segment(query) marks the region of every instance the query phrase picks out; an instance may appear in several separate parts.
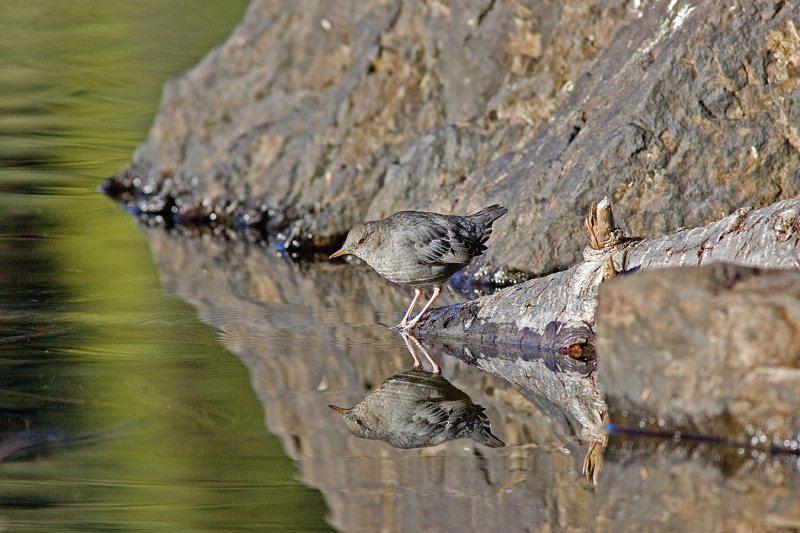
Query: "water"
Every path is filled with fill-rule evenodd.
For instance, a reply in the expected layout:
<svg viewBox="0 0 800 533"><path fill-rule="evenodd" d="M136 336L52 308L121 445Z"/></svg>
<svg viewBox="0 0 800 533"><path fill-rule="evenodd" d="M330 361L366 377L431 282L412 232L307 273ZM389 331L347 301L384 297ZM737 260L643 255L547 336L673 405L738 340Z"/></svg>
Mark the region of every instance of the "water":
<svg viewBox="0 0 800 533"><path fill-rule="evenodd" d="M186 530L230 528L326 529L326 507L320 493L296 480L297 467L283 452L280 441L265 428L262 407L241 361L220 345L214 332L198 320L196 310L164 293L144 236L134 221L97 191L102 179L122 168L146 133L157 107L162 83L190 66L229 33L241 17L247 2L4 1L0 18L0 335L0 438L37 427L63 432L80 440L24 460L0 464L0 530L75 529Z"/></svg>
<svg viewBox="0 0 800 533"><path fill-rule="evenodd" d="M491 449L466 439L408 451L352 436L328 404L351 407L391 376L410 369L414 363L401 337L382 326L398 321L411 295L379 279L364 266L288 261L271 248L219 235L183 235L141 226L96 190L102 179L123 168L150 125L164 80L191 66L239 22L247 2L4 1L0 21L0 305L0 440L0 469L0 530L232 530L463 531L692 529L717 530L799 527L797 458L752 458L705 443L681 447L660 441L641 445L632 440L612 440L604 458L597 436L594 384L580 368L554 372L553 355L442 344L428 345L448 381L485 407L494 434L508 445ZM586 454L600 471L596 488L581 472ZM505 374L513 384L479 368ZM585 408L569 403L579 396Z"/></svg>

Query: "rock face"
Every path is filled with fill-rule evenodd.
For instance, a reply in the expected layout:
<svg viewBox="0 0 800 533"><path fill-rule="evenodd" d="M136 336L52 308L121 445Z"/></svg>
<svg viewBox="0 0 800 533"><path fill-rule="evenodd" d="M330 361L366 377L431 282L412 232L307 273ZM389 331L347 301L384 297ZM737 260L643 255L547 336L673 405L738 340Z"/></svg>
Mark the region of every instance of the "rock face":
<svg viewBox="0 0 800 533"><path fill-rule="evenodd" d="M717 427L718 434L745 436L747 427L755 428L772 437L789 438L800 429L800 272L756 269L724 264L716 264L699 268L669 268L622 277L601 285L597 327L597 348L603 359L599 367L600 381L607 394L611 412L620 418L643 419L673 428L701 428L707 433L723 423L731 427Z"/></svg>
<svg viewBox="0 0 800 533"><path fill-rule="evenodd" d="M109 182L106 190L139 210L182 223L192 222L257 226L292 246L331 247L356 222L411 207L450 213L467 213L494 202L509 206L512 214L498 223L496 239L485 258L486 269L541 274L566 267L578 259L582 216L589 203L609 194L629 233L645 237L707 223L748 204L763 205L800 193L800 115L798 73L800 66L799 12L788 3L763 0L739 3L667 1L468 1L453 7L443 2L370 2L346 1L270 2L255 0L233 36L191 71L167 85L160 111L148 139L137 151L130 166Z"/></svg>
<svg viewBox="0 0 800 533"><path fill-rule="evenodd" d="M532 340L550 346L584 342L599 333L597 363L613 421L630 412L691 427L703 419L733 435L750 423L777 436L798 428L798 274L719 267L646 272L647 268L736 259L790 268L796 259L800 184L800 37L800 12L787 1L716 2L599 0L416 2L408 0L271 2L255 0L233 36L191 71L169 84L151 133L127 169L108 182L106 190L146 216L162 216L168 223L255 226L288 247L332 248L354 223L407 208L466 214L495 202L509 207L477 272L548 274L577 263L584 240L582 223L589 203L608 195L628 234L646 237L670 235L609 251L621 271L640 266L644 272L603 285L598 323L591 329L598 278L589 262L465 305L441 310L420 329L483 341ZM535 360L499 343L496 354L453 341L452 354L474 366L509 377L522 391L450 358L443 361L446 374L483 404L508 447L487 452L452 443L431 451L395 456L369 442L354 442L331 421L327 403L349 402L408 362L406 355L388 349L390 332L375 327L388 312L401 310L408 296L384 284L363 281L368 272L282 262L243 242L191 241L154 233L153 250L168 289L193 304L248 367L269 426L300 465L302 480L323 490L336 526L346 530L423 529L429 516L465 530L512 529L522 523L547 529L619 529L642 523L642 508L653 526L698 529L796 525L796 469L767 488L747 471L740 475L627 456L626 442L608 464L596 493L578 475L585 439L591 439L605 407L592 375L564 378L568 355L555 350ZM674 487L713 487L700 494Z"/></svg>
<svg viewBox="0 0 800 533"><path fill-rule="evenodd" d="M622 270L731 260L761 266L793 267L796 260L800 182L800 82L800 13L789 4L760 0L739 4L666 0L642 3L586 1L470 1L453 8L442 2L255 2L231 38L191 71L167 85L161 110L146 143L138 149L129 168L110 181L107 189L144 214L162 215L170 222L253 226L272 234L287 247L330 247L356 222L409 207L464 214L494 202L509 206L511 214L498 221L489 251L473 271L536 274L561 271L459 307L440 310L420 330L489 342L540 343L556 348L591 342L598 271L587 261L574 266L584 240L582 223L587 204L608 194L628 234L647 237L726 218L702 228L623 246L609 253ZM751 372L741 378L786 383L787 376ZM740 209L745 204L770 205L754 212Z"/></svg>

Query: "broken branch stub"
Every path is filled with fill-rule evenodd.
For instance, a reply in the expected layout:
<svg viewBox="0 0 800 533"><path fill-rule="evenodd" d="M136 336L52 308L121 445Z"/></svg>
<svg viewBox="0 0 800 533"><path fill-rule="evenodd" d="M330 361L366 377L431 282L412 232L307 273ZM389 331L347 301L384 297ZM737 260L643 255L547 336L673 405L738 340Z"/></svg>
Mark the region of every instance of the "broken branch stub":
<svg viewBox="0 0 800 533"><path fill-rule="evenodd" d="M585 225L589 235L590 246L595 250L602 250L606 247L610 247L617 244L622 237L622 232L615 225L611 204L606 196L598 203L592 203L590 207L589 213L585 221ZM611 256L608 256L604 263L603 279L610 279L616 277L617 273Z"/></svg>

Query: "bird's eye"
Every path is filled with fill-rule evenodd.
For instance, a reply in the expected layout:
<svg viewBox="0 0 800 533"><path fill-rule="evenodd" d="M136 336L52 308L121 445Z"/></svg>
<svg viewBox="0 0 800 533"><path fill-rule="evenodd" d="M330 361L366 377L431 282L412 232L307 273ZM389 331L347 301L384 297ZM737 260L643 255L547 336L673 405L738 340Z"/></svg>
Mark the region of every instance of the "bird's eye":
<svg viewBox="0 0 800 533"><path fill-rule="evenodd" d="M357 424L357 425L362 426L363 426L363 422L359 419L355 419L355 420Z"/></svg>
<svg viewBox="0 0 800 533"><path fill-rule="evenodd" d="M363 244L365 241L366 237L361 237L357 242L356 244L359 245Z"/></svg>

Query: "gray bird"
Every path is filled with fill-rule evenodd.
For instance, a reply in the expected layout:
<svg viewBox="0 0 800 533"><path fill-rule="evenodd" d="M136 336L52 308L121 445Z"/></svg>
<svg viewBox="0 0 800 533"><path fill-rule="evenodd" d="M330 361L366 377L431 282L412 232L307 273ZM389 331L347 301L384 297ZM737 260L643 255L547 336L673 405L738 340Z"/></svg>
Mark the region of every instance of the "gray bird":
<svg viewBox="0 0 800 533"><path fill-rule="evenodd" d="M493 448L504 447L504 443L490 432L490 424L482 406L474 404L468 395L453 385L441 375L414 368L391 377L351 409L329 405L332 410L341 414L350 433L361 438L382 440L394 447L406 449L432 446L457 438L471 438L480 443Z"/></svg>
<svg viewBox="0 0 800 533"><path fill-rule="evenodd" d="M331 260L349 253L365 261L382 276L399 285L414 288L414 297L401 322L394 327L401 329L411 329L416 325L440 294L442 285L455 273L470 263L473 258L481 255L486 249L485 243L491 235L493 221L507 213L508 209L495 204L468 216L458 216L416 211L401 211L384 219L356 224L349 232L342 248L330 256ZM408 321L424 289L433 286L433 294L421 311L412 321Z"/></svg>

